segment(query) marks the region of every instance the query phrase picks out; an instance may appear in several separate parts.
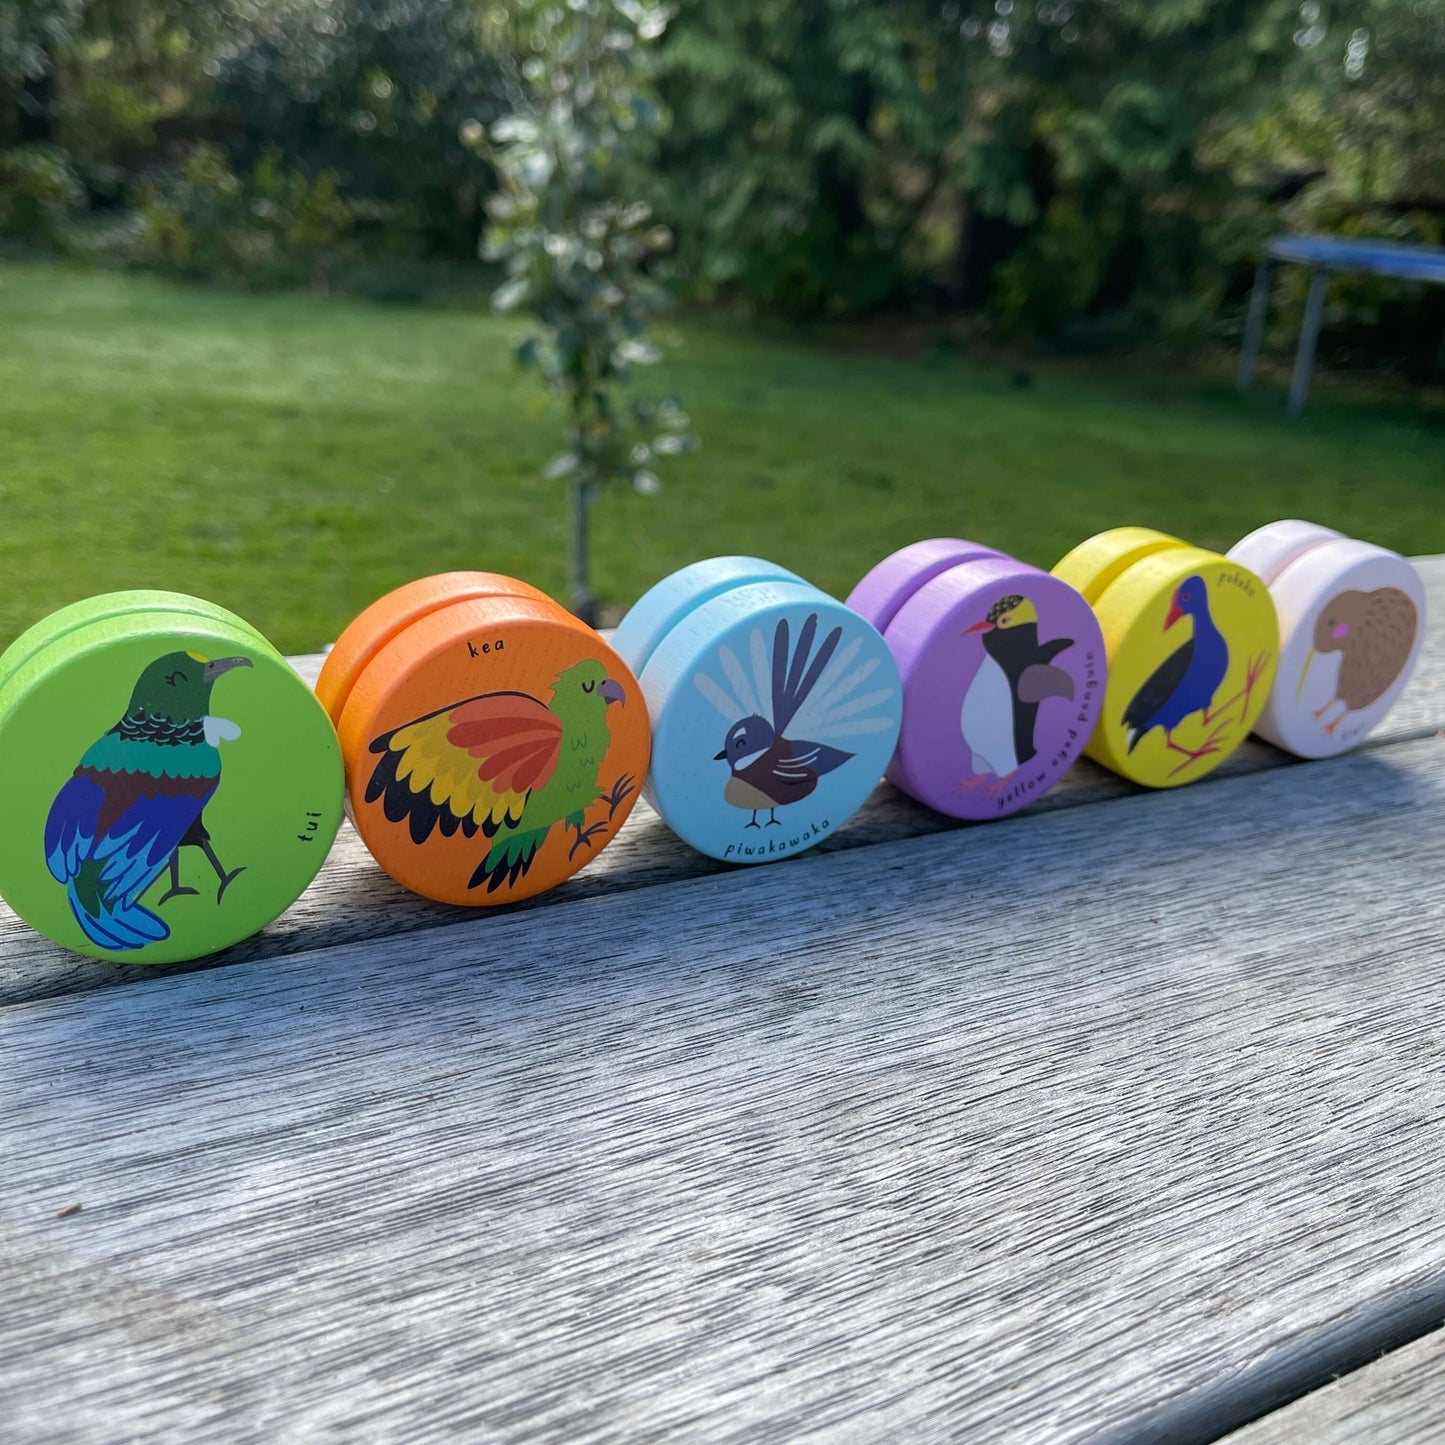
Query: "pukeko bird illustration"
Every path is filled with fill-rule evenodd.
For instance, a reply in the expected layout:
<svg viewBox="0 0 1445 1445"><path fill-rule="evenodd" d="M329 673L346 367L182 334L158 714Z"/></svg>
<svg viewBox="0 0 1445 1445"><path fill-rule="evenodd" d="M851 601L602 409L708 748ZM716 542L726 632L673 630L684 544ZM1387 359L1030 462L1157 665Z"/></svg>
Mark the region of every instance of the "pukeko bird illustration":
<svg viewBox="0 0 1445 1445"><path fill-rule="evenodd" d="M1073 679L1052 660L1074 644L1070 637L1039 641L1037 612L1034 603L1021 595L1008 595L995 602L984 620L965 629L963 636L980 635L985 656L966 691L961 708L960 728L969 750L974 774L1005 778L1036 756L1035 735L1039 705L1048 697L1074 699Z"/></svg>
<svg viewBox="0 0 1445 1445"><path fill-rule="evenodd" d="M203 851L219 879L217 902L242 869L224 870L201 816L219 785L222 771L218 742L239 737L240 729L228 719L208 715L214 682L229 671L253 666L247 657L211 659L186 651L161 656L142 671L123 717L83 753L78 766L56 796L47 819L43 844L51 876L64 885L75 918L90 941L117 952L138 949L169 937L169 925L138 901L169 865L172 887L160 901L192 890L179 887L179 847L196 846Z"/></svg>
<svg viewBox="0 0 1445 1445"><path fill-rule="evenodd" d="M1348 713L1369 707L1389 689L1407 663L1413 649L1418 623L1418 610L1411 596L1396 587L1381 587L1367 593L1350 589L1334 597L1317 618L1312 646L1302 670L1297 695L1301 695L1312 664L1318 654L1341 653L1341 660L1333 696L1313 714L1330 737ZM1340 709L1328 722L1322 719L1338 705Z"/></svg>
<svg viewBox="0 0 1445 1445"><path fill-rule="evenodd" d="M407 822L412 840L420 846L438 829L444 837L484 835L492 843L469 880L470 888L486 883L489 893L524 876L553 828L560 822L576 831L569 858L607 828L607 820L586 826L585 812L597 801L609 803L608 821L634 789L634 779L623 774L607 793L599 792L599 773L610 746L608 708L625 701L625 690L596 659L584 659L557 675L548 703L520 691L491 692L463 700L388 731L369 745L378 758L364 795L367 803L381 802L388 821Z"/></svg>
<svg viewBox="0 0 1445 1445"><path fill-rule="evenodd" d="M1250 697L1268 658L1250 659L1245 686L1216 708L1213 701L1228 672L1230 663L1229 644L1212 619L1204 579L1194 574L1176 587L1163 629L1167 633L1183 616L1193 618L1193 634L1165 659L1129 701L1122 718L1130 753L1153 728L1163 729L1167 749L1184 755L1184 761L1171 772L1172 777L1201 758L1218 752L1229 723L1217 721L1241 699L1245 700L1241 720L1248 715ZM1198 748L1190 749L1175 740L1172 732L1194 714L1199 714L1204 727L1212 729Z"/></svg>

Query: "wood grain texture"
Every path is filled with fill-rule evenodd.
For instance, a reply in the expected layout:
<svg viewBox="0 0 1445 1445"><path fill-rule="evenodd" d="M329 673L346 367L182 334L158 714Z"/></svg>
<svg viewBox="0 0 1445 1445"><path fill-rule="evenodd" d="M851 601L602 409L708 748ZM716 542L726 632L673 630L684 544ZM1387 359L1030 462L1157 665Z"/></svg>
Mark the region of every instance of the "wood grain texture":
<svg viewBox="0 0 1445 1445"><path fill-rule="evenodd" d="M0 1392L19 1440L434 1439L453 1432L500 1440L1204 1440L1284 1396L1325 1351L1358 1349L1361 1331L1445 1306L1445 1189L1437 1169L1445 1094L1445 738L1212 784L1208 810L1186 789L788 862L748 876L692 879L441 928L0 1010L7 1139L0 1189Z"/></svg>
<svg viewBox="0 0 1445 1445"><path fill-rule="evenodd" d="M73 955L31 932L0 902L0 1005L155 979L158 974L227 966L252 959L284 957L313 948L401 936L420 929L468 922L471 911L436 904L409 893L377 867L348 823L344 822L334 850L314 884L296 905L261 934L213 958L164 970L92 961ZM626 825L601 856L559 890L496 911L499 916L691 878L730 874L728 866L699 854L677 839L641 800ZM1371 750L1430 735L1445 727L1445 557L1417 559L1427 584L1431 612L1426 641L1414 678L1386 722L1366 746ZM825 855L965 827L924 807L882 781L856 816L817 847ZM1140 789L1084 759L1022 817L1138 794ZM1252 738L1203 784L1273 768L1302 766L1298 761ZM1016 819L1010 818L984 825L1003 849ZM322 662L320 655L293 660L303 676L313 682Z"/></svg>
<svg viewBox="0 0 1445 1445"><path fill-rule="evenodd" d="M1439 1438L1445 1417L1445 1333L1437 1330L1407 1345L1227 1437L1230 1445L1366 1445L1408 1445Z"/></svg>

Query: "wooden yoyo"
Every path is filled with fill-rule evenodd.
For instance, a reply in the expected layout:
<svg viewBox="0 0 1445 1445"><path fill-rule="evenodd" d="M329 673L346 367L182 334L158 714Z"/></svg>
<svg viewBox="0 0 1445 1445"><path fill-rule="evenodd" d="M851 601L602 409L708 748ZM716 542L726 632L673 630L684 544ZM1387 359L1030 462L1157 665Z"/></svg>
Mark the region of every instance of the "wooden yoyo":
<svg viewBox="0 0 1445 1445"><path fill-rule="evenodd" d="M6 826L0 837L0 893L22 919L54 941L83 954L125 962L169 963L207 955L257 932L295 902L321 868L339 825L343 799L340 747L324 711L281 654L251 625L217 605L176 593L134 590L98 596L61 609L21 635L0 658L0 787L7 801Z"/></svg>
<svg viewBox="0 0 1445 1445"><path fill-rule="evenodd" d="M1085 753L1121 775L1148 787L1172 787L1197 780L1218 767L1248 734L1266 701L1278 659L1278 632L1273 603L1261 579L1241 563L1150 529L1129 527L1103 532L1075 548L1054 567L1053 575L1078 589L1095 611L1103 635L1108 671L1103 710Z"/></svg>
<svg viewBox="0 0 1445 1445"><path fill-rule="evenodd" d="M979 821L1016 812L1046 791L1080 754L1093 730L1104 693L1106 666L1100 626L1086 600L1069 584L996 551L959 539L932 539L899 550L873 568L855 587L847 603L880 629L900 669L904 699L901 731L887 777L914 798L950 816Z"/></svg>
<svg viewBox="0 0 1445 1445"><path fill-rule="evenodd" d="M1232 548L1227 556L1258 574L1268 587L1279 617L1281 668L1253 730L1270 742L1301 757L1317 758L1341 753L1359 741L1382 720L1399 697L1417 660L1424 634L1427 595L1417 570L1401 555L1306 521L1284 520L1256 529Z"/></svg>
<svg viewBox="0 0 1445 1445"><path fill-rule="evenodd" d="M872 624L786 569L752 557L723 557L692 564L658 583L628 612L613 641L639 678L653 727L653 754L647 799L673 830L697 850L728 862L763 863L807 849L843 824L867 798L889 762L900 726L901 690L894 658Z"/></svg>
<svg viewBox="0 0 1445 1445"><path fill-rule="evenodd" d="M564 882L600 852L627 819L649 760L649 724L635 678L601 637L540 591L518 580L496 574L461 572L423 578L383 596L352 621L331 651L318 678L317 693L337 728L346 769L349 814L367 847L382 868L405 887L434 900L463 905L499 904L531 896Z"/></svg>

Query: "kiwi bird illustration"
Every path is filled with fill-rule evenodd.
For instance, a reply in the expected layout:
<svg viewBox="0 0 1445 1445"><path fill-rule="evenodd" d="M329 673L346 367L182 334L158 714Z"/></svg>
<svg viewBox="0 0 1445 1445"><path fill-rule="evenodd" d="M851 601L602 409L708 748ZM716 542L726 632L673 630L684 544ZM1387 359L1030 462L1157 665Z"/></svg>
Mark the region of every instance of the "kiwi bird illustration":
<svg viewBox="0 0 1445 1445"><path fill-rule="evenodd" d="M1301 673L1297 696L1302 695L1307 676L1318 653L1341 653L1341 659L1333 696L1313 714L1330 736L1349 713L1367 708L1385 694L1409 661L1418 628L1418 609L1409 595L1396 587L1382 587L1369 592L1348 590L1337 595L1322 610L1315 624L1313 643ZM1338 706L1340 710L1326 722L1324 716Z"/></svg>
<svg viewBox="0 0 1445 1445"><path fill-rule="evenodd" d="M980 635L985 655L964 696L960 717L961 732L971 754L973 773L1005 777L1036 756L1035 735L1039 706L1047 697L1074 699L1074 682L1067 672L1053 663L1055 657L1073 645L1074 639L1058 638L1041 643L1035 603L1020 595L1008 595L995 602L984 620L965 629L964 636Z"/></svg>

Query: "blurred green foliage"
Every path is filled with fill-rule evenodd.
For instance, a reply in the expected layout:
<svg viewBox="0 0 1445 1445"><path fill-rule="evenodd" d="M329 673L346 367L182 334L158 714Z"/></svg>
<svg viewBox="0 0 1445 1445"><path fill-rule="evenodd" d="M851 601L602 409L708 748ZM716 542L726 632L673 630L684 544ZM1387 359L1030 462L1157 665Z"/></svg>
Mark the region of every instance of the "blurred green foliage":
<svg viewBox="0 0 1445 1445"><path fill-rule="evenodd" d="M23 240L60 247L65 241L84 204L84 191L65 151L54 145L31 143L0 152L0 233Z"/></svg>
<svg viewBox="0 0 1445 1445"><path fill-rule="evenodd" d="M1151 335L1177 344L1234 336L1262 238L1284 228L1438 241L1445 223L1445 0L672 0L666 31L647 38L659 104L655 123L619 134L615 162L676 237L671 253L648 261L648 274L704 298L736 298L797 315L906 308L982 311L1001 331L1045 335ZM184 218L192 152L218 146L243 198L267 187L266 166L335 188L313 248L343 278L475 254L486 200L498 190L497 157L474 140L529 101L528 66L556 68L574 20L611 13L613 0L76 0L13 0L0 8L0 230L36 245L70 245L83 212L106 232L109 251L194 272L199 252L226 252L214 273L250 285L294 283L297 269L270 218L240 210L225 223L233 241L156 246L152 228L126 219L165 203ZM1350 359L1427 371L1445 333L1445 296L1361 278L1332 288L1326 350ZM237 230L255 225L266 244L241 244Z"/></svg>
<svg viewBox="0 0 1445 1445"><path fill-rule="evenodd" d="M240 286L264 287L306 284L317 294L328 293L336 264L345 252L353 227L353 210L339 192L336 173L324 170L312 177L286 166L278 151L266 152L247 175L237 176L220 147L202 142L187 153L175 171L139 187L133 254L137 259L182 276Z"/></svg>

